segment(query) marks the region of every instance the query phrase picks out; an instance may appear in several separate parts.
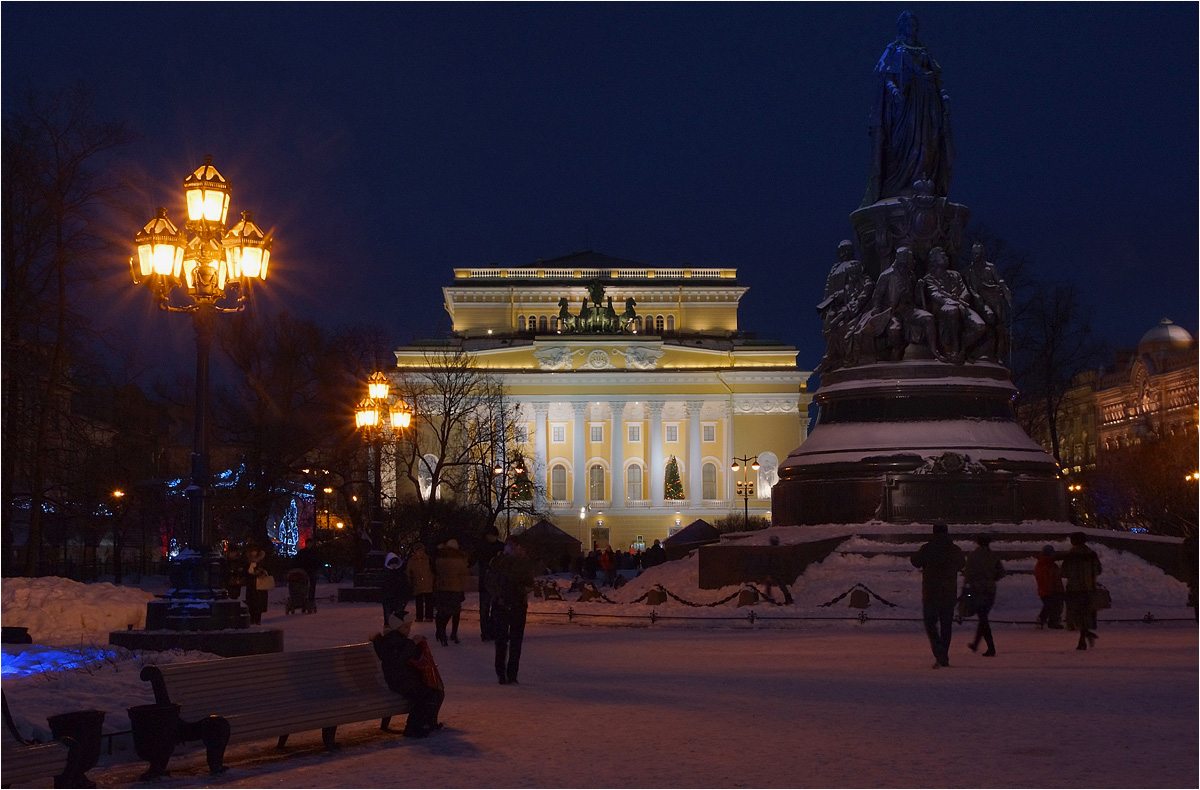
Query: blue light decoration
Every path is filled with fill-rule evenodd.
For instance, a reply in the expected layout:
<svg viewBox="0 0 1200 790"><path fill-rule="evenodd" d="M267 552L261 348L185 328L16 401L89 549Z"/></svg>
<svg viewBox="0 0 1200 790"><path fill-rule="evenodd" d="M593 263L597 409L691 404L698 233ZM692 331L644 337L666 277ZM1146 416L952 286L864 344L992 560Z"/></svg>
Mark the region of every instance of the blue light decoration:
<svg viewBox="0 0 1200 790"><path fill-rule="evenodd" d="M299 538L298 509L296 501L293 497L288 503L287 510L279 522L276 535L272 536L278 541L280 554L284 556L294 556L298 550Z"/></svg>
<svg viewBox="0 0 1200 790"><path fill-rule="evenodd" d="M86 648L43 648L39 646L33 649L10 652L16 646L7 646L0 661L0 676L6 678L91 667L106 663L112 664L117 658L117 651L96 647Z"/></svg>

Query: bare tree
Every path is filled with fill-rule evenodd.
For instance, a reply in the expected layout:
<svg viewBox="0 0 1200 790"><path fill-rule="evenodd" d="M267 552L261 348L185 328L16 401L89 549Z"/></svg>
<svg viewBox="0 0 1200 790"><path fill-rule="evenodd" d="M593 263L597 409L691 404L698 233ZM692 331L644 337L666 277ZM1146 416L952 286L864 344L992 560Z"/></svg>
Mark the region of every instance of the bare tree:
<svg viewBox="0 0 1200 790"><path fill-rule="evenodd" d="M1091 311L1083 305L1073 285L1038 283L1014 328L1014 353L1013 378L1020 392L1019 404L1028 406L1017 411L1024 415L1026 432L1034 433L1043 428L1050 441L1053 457L1060 459L1058 423L1064 399L1077 375L1096 365L1102 357L1103 346L1095 340L1091 325Z"/></svg>
<svg viewBox="0 0 1200 790"><path fill-rule="evenodd" d="M133 139L123 124L98 121L93 117L88 96L78 89L47 100L29 93L3 119L2 186L0 190L3 233L0 255L3 274L2 318L3 352L3 531L6 558L11 559L15 498L27 498L29 509L28 547L22 569L28 575L36 572L46 498L61 476L55 461L69 455L60 430L70 410L70 352L87 330L76 304L108 248L100 222L103 211L117 196L117 183L103 167L108 156Z"/></svg>

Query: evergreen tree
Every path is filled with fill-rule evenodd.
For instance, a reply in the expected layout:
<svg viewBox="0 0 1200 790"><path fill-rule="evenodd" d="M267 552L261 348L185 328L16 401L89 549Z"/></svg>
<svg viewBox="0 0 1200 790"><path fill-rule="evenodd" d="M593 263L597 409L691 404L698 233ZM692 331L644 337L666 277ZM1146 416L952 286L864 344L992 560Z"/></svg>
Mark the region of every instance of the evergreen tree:
<svg viewBox="0 0 1200 790"><path fill-rule="evenodd" d="M668 500L682 500L684 496L683 486L680 477L678 464L676 458L672 455L669 460L665 471L664 490L664 498Z"/></svg>

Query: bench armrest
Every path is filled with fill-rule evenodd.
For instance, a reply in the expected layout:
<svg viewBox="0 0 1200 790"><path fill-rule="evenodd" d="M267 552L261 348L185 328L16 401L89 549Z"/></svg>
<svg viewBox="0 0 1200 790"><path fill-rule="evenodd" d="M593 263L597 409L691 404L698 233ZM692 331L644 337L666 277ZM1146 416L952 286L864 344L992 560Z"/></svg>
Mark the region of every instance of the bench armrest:
<svg viewBox="0 0 1200 790"><path fill-rule="evenodd" d="M155 665L145 665L140 672L140 678L151 683L155 698L155 703L160 705L171 704L171 702L161 670Z"/></svg>

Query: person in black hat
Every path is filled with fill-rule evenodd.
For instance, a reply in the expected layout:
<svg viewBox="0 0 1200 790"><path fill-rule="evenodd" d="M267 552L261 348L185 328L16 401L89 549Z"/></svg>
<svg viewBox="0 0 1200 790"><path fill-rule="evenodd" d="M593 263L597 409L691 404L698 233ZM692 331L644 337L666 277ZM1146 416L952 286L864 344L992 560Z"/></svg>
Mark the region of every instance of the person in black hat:
<svg viewBox="0 0 1200 790"><path fill-rule="evenodd" d="M947 524L933 524L931 540L921 546L911 559L912 564L922 570L922 599L925 627L935 659L934 668L949 666L949 653L955 604L958 597L958 574L964 565L964 554L949 537Z"/></svg>
<svg viewBox="0 0 1200 790"><path fill-rule="evenodd" d="M977 546L966 559L963 573L964 577L964 594L978 619L976 632L973 640L968 645L969 650L976 651L981 640L986 641L987 649L982 655L989 657L997 655L988 617L996 597L996 583L1004 574L1002 563L990 549L991 535L981 534L975 538Z"/></svg>

